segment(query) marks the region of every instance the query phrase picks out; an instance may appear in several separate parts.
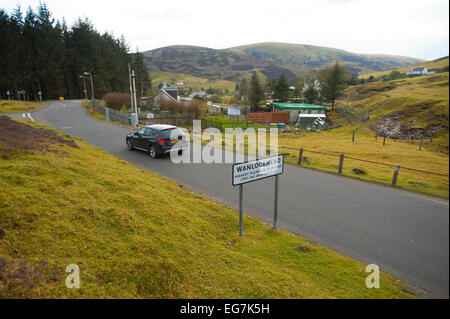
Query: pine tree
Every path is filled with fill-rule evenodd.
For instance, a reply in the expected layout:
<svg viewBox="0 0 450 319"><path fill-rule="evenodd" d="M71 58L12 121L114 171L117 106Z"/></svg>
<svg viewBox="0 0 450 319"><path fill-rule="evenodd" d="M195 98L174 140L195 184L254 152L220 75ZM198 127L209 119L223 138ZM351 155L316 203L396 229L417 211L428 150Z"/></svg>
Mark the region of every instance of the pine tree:
<svg viewBox="0 0 450 319"><path fill-rule="evenodd" d="M284 72L280 75L279 79L275 85L274 90L274 99L275 99L281 102L286 102L289 98L289 83L287 77Z"/></svg>
<svg viewBox="0 0 450 319"><path fill-rule="evenodd" d="M335 100L344 93L345 88L347 87L347 83L349 79L349 75L346 69L340 66L337 60L333 66L325 68L320 72L320 93L323 98L327 101L332 103L332 108L334 111L335 105Z"/></svg>
<svg viewBox="0 0 450 319"><path fill-rule="evenodd" d="M261 86L257 75L254 71L250 84L249 100L251 108L252 111L256 111L258 109L259 103L260 101L264 99L264 92Z"/></svg>

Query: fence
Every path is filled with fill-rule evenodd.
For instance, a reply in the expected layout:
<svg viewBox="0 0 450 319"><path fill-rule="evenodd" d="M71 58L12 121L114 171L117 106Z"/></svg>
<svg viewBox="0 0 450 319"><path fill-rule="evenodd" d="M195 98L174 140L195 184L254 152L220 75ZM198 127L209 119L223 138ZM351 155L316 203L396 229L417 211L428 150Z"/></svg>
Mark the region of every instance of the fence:
<svg viewBox="0 0 450 319"><path fill-rule="evenodd" d="M96 101L95 106L96 110L100 113L104 115L105 115L106 118L110 120L119 122L123 124L130 125L129 113L127 112L121 112L107 107L100 104Z"/></svg>
<svg viewBox="0 0 450 319"><path fill-rule="evenodd" d="M348 156L344 155L346 154L331 153L300 148L289 147L285 146L275 145L260 143L253 143L258 146L262 146L272 148L278 148L281 150L289 150L297 152L297 164L302 165L306 159L305 154L306 152L328 156L335 157L336 161L340 165L336 165L336 173L342 176L344 168L345 159L377 165L392 168L392 179L390 185L394 187L397 186L398 177L401 169L404 170L408 170L414 172L427 174L444 177L449 177L449 174L446 174L430 171L413 168L399 165L400 164L392 164L379 162ZM238 138L236 138L236 142L240 142ZM201 132L194 132L197 133L203 133ZM351 136L354 138L354 135ZM203 124L202 129L203 131Z"/></svg>
<svg viewBox="0 0 450 319"><path fill-rule="evenodd" d="M182 114L168 115L154 114L154 118L146 118L146 113L141 113L139 116L139 122L141 123L145 123L146 125L157 124L166 124L178 126L181 125L187 126L191 126L193 122L194 119L195 121L195 114L190 113Z"/></svg>

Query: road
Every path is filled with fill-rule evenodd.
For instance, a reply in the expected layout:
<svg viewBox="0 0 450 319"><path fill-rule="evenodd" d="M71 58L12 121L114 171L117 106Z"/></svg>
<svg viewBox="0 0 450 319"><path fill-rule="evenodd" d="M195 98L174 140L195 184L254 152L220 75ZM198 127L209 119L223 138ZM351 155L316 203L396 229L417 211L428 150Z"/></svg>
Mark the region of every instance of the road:
<svg viewBox="0 0 450 319"><path fill-rule="evenodd" d="M346 255L357 259L367 264L378 264L381 270L424 290L428 297L449 298L449 206L448 202L387 187L293 166L286 165L284 174L280 177L279 226L292 232L307 237ZM125 143L125 135L129 130L124 127L113 125L87 116L76 101L47 102L48 107L31 114L33 118L54 128L78 137L108 152L140 167L153 171L174 179L182 185L195 191L221 201L234 208L238 207L238 188L231 185L231 164L173 164L169 158L153 160L144 152L127 150ZM273 217L273 197L274 183L272 178L244 185L244 210L246 214L271 224Z"/></svg>

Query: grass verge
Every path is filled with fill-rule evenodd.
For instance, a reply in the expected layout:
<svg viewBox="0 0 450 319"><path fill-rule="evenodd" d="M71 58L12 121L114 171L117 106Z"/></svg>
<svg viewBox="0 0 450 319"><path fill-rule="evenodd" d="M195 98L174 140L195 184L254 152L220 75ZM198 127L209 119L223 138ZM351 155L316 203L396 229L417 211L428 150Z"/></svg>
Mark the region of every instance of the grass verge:
<svg viewBox="0 0 450 319"><path fill-rule="evenodd" d="M22 113L27 112L31 112L36 111L45 107L45 105L39 103L28 101L5 100L4 100L0 100L0 114Z"/></svg>
<svg viewBox="0 0 450 319"><path fill-rule="evenodd" d="M381 274L381 289L367 289L365 285L365 265L301 237L282 231L274 231L269 226L248 217L244 217L245 237L237 237L238 219L237 212L189 191L172 180L134 166L78 139L57 133L67 139L72 139L78 147L56 142L40 151L14 150L9 157L0 158L0 293L1 297L92 298L412 298L411 289L405 284L386 274ZM64 268L70 264L78 264L81 270L81 289L66 289ZM31 123L33 126L47 130L43 124Z"/></svg>

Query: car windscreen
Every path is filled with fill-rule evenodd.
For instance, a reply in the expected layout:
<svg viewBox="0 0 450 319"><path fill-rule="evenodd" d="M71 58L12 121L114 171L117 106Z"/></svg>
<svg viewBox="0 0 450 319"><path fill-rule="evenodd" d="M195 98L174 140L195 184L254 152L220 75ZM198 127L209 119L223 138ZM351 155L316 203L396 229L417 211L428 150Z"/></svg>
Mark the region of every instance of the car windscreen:
<svg viewBox="0 0 450 319"><path fill-rule="evenodd" d="M180 135L181 136L184 136L184 134L181 129L177 128L173 129L170 129L162 130L160 134L160 135L162 138L171 139L178 139Z"/></svg>

